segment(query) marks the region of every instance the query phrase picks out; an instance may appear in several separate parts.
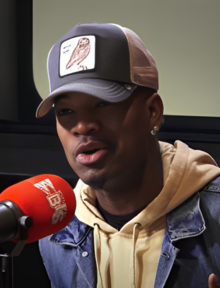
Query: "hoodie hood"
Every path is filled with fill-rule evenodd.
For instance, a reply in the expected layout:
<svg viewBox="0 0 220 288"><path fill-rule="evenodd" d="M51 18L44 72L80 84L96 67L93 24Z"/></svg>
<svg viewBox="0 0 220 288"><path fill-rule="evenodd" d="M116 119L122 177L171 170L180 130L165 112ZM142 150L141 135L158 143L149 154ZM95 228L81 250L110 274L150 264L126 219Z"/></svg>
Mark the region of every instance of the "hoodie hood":
<svg viewBox="0 0 220 288"><path fill-rule="evenodd" d="M212 157L203 151L190 149L187 145L180 141L176 141L174 146L168 143L163 142L159 142L160 146L162 160L163 164L164 180L164 187L158 196L143 210L135 217L120 229L127 233L132 233L133 228L135 223L140 223L142 227L146 225L151 225L151 223L165 215L203 187L214 178L220 175L220 169ZM98 223L101 227L101 229L109 233L113 233L117 231L116 229L107 224L95 206L96 197L95 196L95 192L90 187L79 180L75 190L77 201L76 215L79 220L94 228L94 223Z"/></svg>

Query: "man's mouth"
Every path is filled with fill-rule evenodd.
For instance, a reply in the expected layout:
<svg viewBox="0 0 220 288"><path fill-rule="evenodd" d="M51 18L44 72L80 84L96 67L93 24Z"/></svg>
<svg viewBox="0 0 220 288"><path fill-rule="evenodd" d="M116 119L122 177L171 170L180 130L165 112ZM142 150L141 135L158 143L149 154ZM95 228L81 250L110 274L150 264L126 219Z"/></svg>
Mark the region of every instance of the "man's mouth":
<svg viewBox="0 0 220 288"><path fill-rule="evenodd" d="M79 146L76 152L76 161L81 164L86 165L92 164L96 163L102 159L107 153L108 152L107 145L105 144L94 142L88 142L90 143L83 144Z"/></svg>
<svg viewBox="0 0 220 288"><path fill-rule="evenodd" d="M102 149L94 149L92 150L85 151L85 152L81 154L90 155L91 155L95 153L100 150Z"/></svg>

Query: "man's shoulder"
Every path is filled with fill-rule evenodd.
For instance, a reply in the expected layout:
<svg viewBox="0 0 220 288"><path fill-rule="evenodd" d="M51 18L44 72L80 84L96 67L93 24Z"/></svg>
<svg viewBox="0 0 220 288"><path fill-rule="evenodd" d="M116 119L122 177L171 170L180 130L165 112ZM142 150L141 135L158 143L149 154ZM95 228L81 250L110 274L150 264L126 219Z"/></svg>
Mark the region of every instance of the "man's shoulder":
<svg viewBox="0 0 220 288"><path fill-rule="evenodd" d="M209 192L213 192L220 193L220 176L217 177L212 180L199 191Z"/></svg>
<svg viewBox="0 0 220 288"><path fill-rule="evenodd" d="M211 181L204 187L198 191L193 194L193 195L167 214L167 229L169 237L172 241L176 241L180 239L187 238L197 235L199 235L204 232L207 226L212 227L212 222L214 218L220 225L219 209L220 205L220 177L217 177Z"/></svg>
<svg viewBox="0 0 220 288"><path fill-rule="evenodd" d="M59 231L40 240L40 245L47 246L51 243L55 244L72 246L72 247L76 248L88 235L91 229L88 225L82 222L74 215L72 219L67 225L67 226L62 229Z"/></svg>
<svg viewBox="0 0 220 288"><path fill-rule="evenodd" d="M197 191L190 197L172 211L171 212L172 215L173 211L179 213L183 213L183 211L191 211L193 210L203 208L200 206L206 206L209 208L211 208L215 206L218 207L220 206L220 176L214 178L203 187Z"/></svg>

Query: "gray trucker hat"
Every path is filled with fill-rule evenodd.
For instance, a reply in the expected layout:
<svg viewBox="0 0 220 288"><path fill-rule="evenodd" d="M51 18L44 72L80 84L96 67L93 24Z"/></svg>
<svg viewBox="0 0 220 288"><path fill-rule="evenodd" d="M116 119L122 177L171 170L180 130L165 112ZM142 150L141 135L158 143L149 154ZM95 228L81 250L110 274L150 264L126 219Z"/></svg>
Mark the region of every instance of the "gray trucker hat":
<svg viewBox="0 0 220 288"><path fill-rule="evenodd" d="M50 94L40 103L36 113L36 117L41 117L48 113L54 102L55 97L70 92L75 92L86 93L104 100L111 102L119 102L128 98L134 91L138 85L148 87L158 91L158 73L154 59L140 38L132 30L113 24L84 23L86 24L79 24L74 27L51 48L48 57L48 74L50 90Z"/></svg>

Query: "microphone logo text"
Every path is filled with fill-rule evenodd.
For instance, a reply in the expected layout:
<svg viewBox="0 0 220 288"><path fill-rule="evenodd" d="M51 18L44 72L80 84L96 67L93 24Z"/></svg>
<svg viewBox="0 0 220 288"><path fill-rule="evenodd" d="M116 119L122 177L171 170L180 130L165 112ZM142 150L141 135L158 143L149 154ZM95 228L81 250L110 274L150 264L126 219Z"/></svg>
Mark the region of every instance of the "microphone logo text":
<svg viewBox="0 0 220 288"><path fill-rule="evenodd" d="M53 213L51 221L52 221L52 224L56 224L58 221L62 221L65 216L66 216L67 212L67 208L64 197L61 191L56 191L52 183L49 179L44 179L46 180L41 181L38 183L34 184L35 187L41 190L47 195L46 197L50 207L54 209L54 213Z"/></svg>

